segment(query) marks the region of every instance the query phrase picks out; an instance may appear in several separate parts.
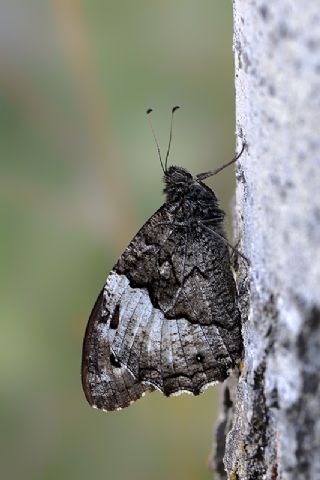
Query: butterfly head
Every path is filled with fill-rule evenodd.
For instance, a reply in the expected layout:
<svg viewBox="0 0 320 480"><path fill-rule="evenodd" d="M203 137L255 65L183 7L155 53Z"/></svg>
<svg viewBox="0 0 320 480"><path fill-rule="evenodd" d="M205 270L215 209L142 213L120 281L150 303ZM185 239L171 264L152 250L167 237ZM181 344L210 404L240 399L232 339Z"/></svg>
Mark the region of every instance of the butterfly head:
<svg viewBox="0 0 320 480"><path fill-rule="evenodd" d="M194 183L194 179L190 173L185 169L181 167L177 166L170 166L165 172L164 176L164 180L165 184L164 192L167 196L168 201L174 201L186 194L186 192L190 190L191 185Z"/></svg>

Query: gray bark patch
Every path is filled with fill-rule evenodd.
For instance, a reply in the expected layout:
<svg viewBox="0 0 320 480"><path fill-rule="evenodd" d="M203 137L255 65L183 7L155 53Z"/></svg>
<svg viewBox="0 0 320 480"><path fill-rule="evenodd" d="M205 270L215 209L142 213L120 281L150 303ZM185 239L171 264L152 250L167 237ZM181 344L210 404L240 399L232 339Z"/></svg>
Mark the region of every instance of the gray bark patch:
<svg viewBox="0 0 320 480"><path fill-rule="evenodd" d="M239 304L243 320L242 331L245 350L238 381L228 379L229 400L227 409L224 403L222 418L217 430L216 466L218 472L214 479L316 480L320 478L320 295L320 214L320 95L319 57L320 51L320 3L286 0L265 2L256 0L249 2L234 0L234 46L236 69L237 124L238 135L248 143L248 153L241 159L237 175L236 229L242 242L240 249L249 257L251 264L250 272L241 261L238 271ZM219 444L225 439L224 448Z"/></svg>

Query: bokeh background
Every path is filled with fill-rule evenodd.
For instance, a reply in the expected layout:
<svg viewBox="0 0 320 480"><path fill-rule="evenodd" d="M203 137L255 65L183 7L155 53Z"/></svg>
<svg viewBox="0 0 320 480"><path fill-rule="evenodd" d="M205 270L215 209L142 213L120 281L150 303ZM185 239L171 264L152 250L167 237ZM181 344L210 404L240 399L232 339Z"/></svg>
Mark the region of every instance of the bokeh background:
<svg viewBox="0 0 320 480"><path fill-rule="evenodd" d="M1 334L0 361L1 383L1 479L72 479L191 480L212 478L207 466L212 440L212 425L216 415L218 388L211 388L200 397L184 396L168 399L155 392L122 412L106 414L89 408L82 393L80 381L80 361L83 334L91 308L108 272L133 235L162 202L162 173L145 113L148 107L154 107L153 124L164 151L167 147L171 106L178 104L183 108L176 113L171 161L197 173L213 168L231 158L235 147L231 1L211 0L135 0L2 0L0 4L0 130L1 174L0 178L1 244ZM233 188L232 168L207 182L213 187L227 212Z"/></svg>

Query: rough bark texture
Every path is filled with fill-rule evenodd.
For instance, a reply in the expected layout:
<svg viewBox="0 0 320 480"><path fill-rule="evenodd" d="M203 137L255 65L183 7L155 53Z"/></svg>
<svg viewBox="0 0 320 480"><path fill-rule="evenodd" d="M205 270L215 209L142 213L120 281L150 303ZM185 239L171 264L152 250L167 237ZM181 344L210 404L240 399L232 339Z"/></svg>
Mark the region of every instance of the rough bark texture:
<svg viewBox="0 0 320 480"><path fill-rule="evenodd" d="M223 417L217 429L216 469L215 479L320 480L320 227L320 1L272 0L234 0L234 48L236 68L237 135L247 142L248 150L238 167L236 224L242 240L240 247L252 262L249 269L242 261L238 273L238 281L243 319L244 358L239 379L233 377L225 387Z"/></svg>

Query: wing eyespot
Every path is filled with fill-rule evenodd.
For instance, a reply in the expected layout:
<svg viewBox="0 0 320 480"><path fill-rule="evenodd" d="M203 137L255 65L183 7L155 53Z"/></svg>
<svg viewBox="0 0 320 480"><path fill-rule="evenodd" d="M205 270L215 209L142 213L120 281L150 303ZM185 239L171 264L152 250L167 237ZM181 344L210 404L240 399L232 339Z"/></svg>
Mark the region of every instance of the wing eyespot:
<svg viewBox="0 0 320 480"><path fill-rule="evenodd" d="M113 367L117 368L121 368L121 364L116 358L112 352L110 355L110 362Z"/></svg>
<svg viewBox="0 0 320 480"><path fill-rule="evenodd" d="M196 361L200 363L202 363L203 362L205 357L204 356L202 353L198 353L195 357Z"/></svg>
<svg viewBox="0 0 320 480"><path fill-rule="evenodd" d="M113 329L117 329L119 324L120 309L120 305L118 304L117 304L113 313L110 323L110 328Z"/></svg>

